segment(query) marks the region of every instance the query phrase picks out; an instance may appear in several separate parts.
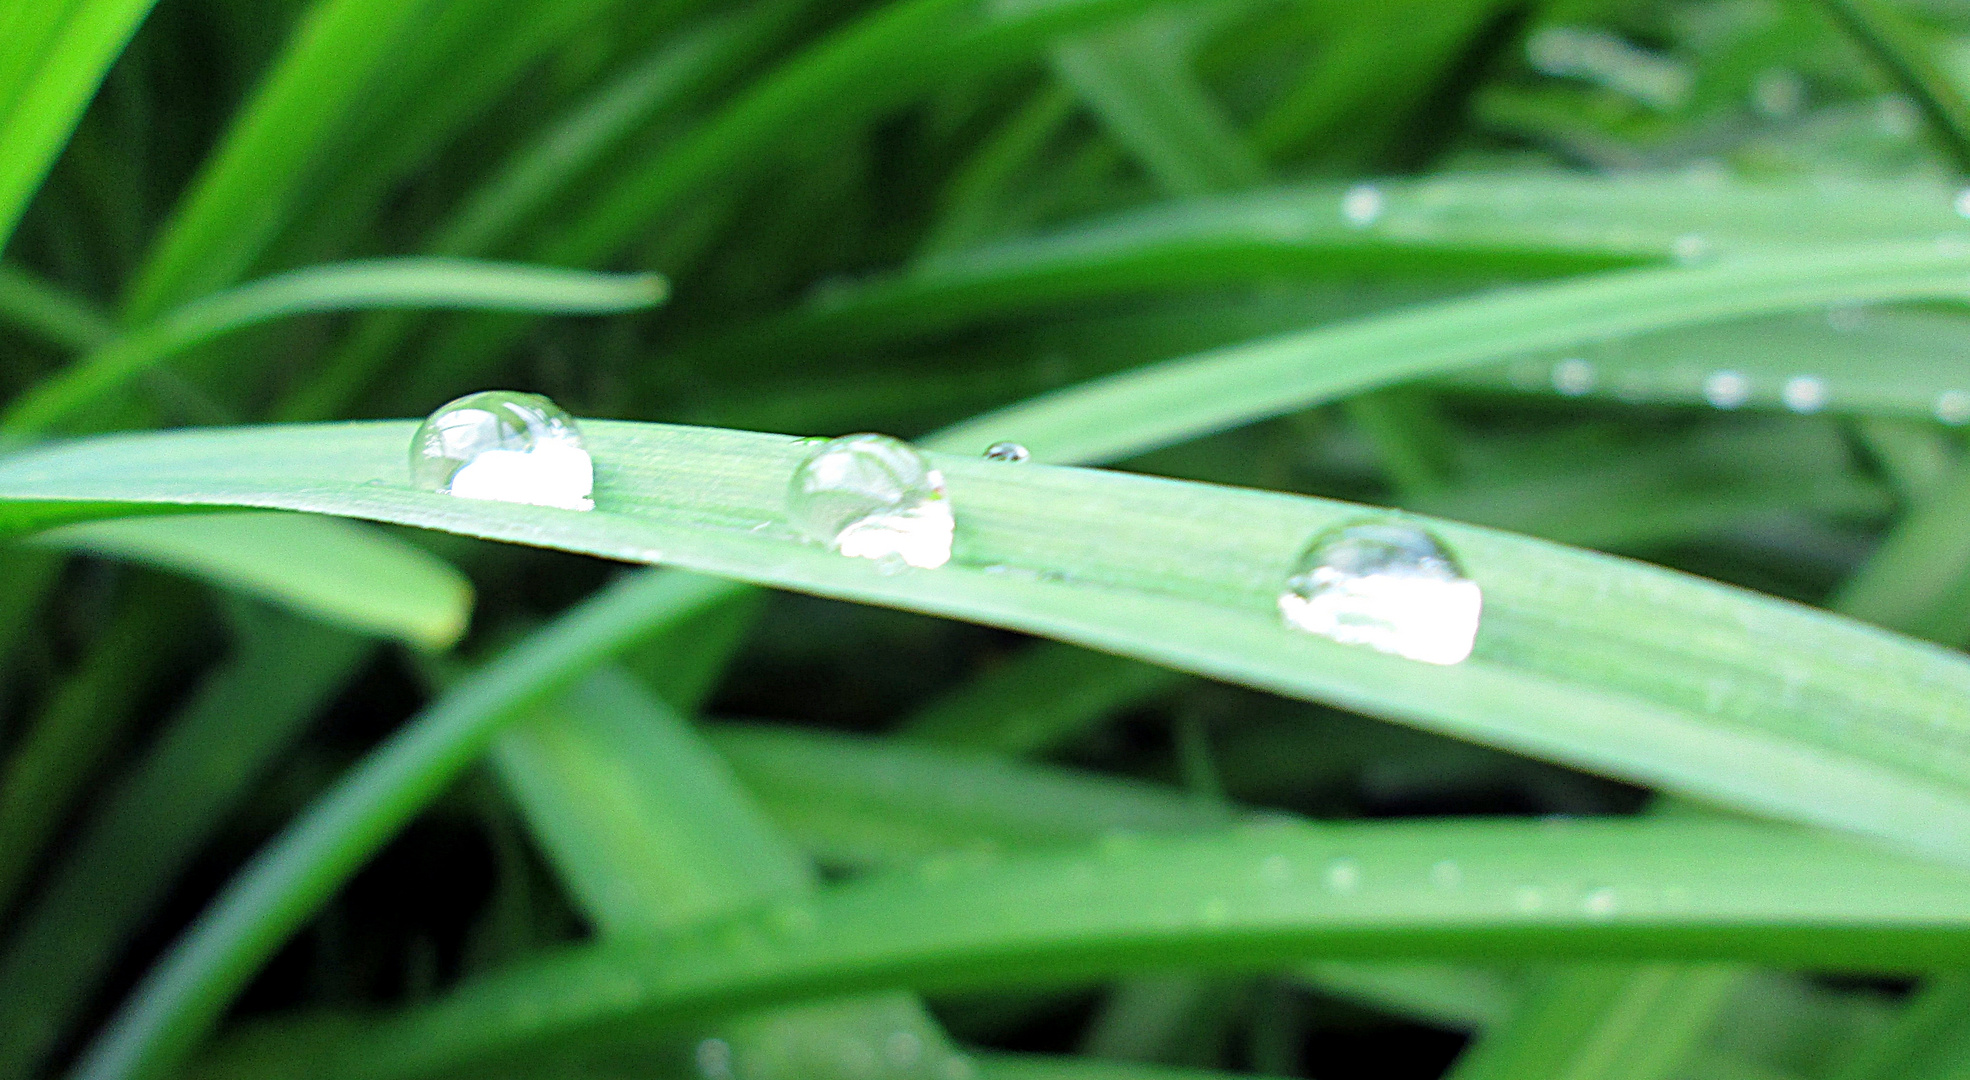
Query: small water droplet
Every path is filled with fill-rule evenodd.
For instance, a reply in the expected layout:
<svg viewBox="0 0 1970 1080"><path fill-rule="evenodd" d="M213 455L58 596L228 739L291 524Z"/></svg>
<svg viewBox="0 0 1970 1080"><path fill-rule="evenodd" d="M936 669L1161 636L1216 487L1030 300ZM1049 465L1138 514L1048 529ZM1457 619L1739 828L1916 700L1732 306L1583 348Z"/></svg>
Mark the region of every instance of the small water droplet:
<svg viewBox="0 0 1970 1080"><path fill-rule="evenodd" d="M1970 218L1970 186L1958 190L1953 199L1953 208L1958 215L1965 218Z"/></svg>
<svg viewBox="0 0 1970 1080"><path fill-rule="evenodd" d="M1934 415L1941 422L1954 426L1960 426L1970 421L1970 391L1951 389L1939 394L1934 405Z"/></svg>
<svg viewBox="0 0 1970 1080"><path fill-rule="evenodd" d="M518 503L575 510L592 510L593 464L573 419L550 400L538 395L508 391L486 391L460 397L435 410L417 430L409 447L411 481L422 489L463 498Z"/></svg>
<svg viewBox="0 0 1970 1080"><path fill-rule="evenodd" d="M1795 73L1785 69L1769 69L1758 76L1754 81L1752 96L1753 103L1758 112L1770 118L1781 119L1797 115L1804 106L1807 88L1803 79Z"/></svg>
<svg viewBox="0 0 1970 1080"><path fill-rule="evenodd" d="M1358 228L1367 227L1379 219L1384 209L1384 198L1380 189L1372 184L1363 183L1350 186L1342 196L1341 205L1342 216L1349 225Z"/></svg>
<svg viewBox="0 0 1970 1080"><path fill-rule="evenodd" d="M949 561L955 524L941 475L910 445L885 435L859 434L830 440L796 469L789 484L787 517L806 536L845 556L890 561L889 567L937 568Z"/></svg>
<svg viewBox="0 0 1970 1080"><path fill-rule="evenodd" d="M1611 917L1617 910L1618 900L1615 890L1609 887L1601 887L1588 892L1582 901L1582 909L1587 915L1598 918Z"/></svg>
<svg viewBox="0 0 1970 1080"><path fill-rule="evenodd" d="M1201 906L1199 912L1199 919L1203 926L1216 927L1221 926L1228 920L1228 905L1224 899L1219 897L1213 897L1207 899Z"/></svg>
<svg viewBox="0 0 1970 1080"><path fill-rule="evenodd" d="M953 1055L945 1059L941 1070L943 1080L974 1080L977 1074L977 1068L968 1057L963 1055Z"/></svg>
<svg viewBox="0 0 1970 1080"><path fill-rule="evenodd" d="M1827 310L1826 320L1829 327L1839 332L1850 332L1858 330L1866 323L1867 311L1863 306L1849 304L1832 307Z"/></svg>
<svg viewBox="0 0 1970 1080"><path fill-rule="evenodd" d="M987 448L983 456L988 460L1000 462L1016 463L1025 462L1031 458L1030 451L1022 444L1011 441L999 441Z"/></svg>
<svg viewBox="0 0 1970 1080"><path fill-rule="evenodd" d="M1297 561L1277 602L1282 615L1290 626L1342 643L1360 645L1405 658L1440 665L1458 664L1470 655L1479 626L1482 602L1480 586L1464 576L1454 559L1433 537L1420 529L1402 524L1367 522L1341 526L1318 535Z"/></svg>
<svg viewBox="0 0 1970 1080"><path fill-rule="evenodd" d="M1710 254L1710 245L1706 238L1698 234L1683 234L1673 240L1671 248L1673 257L1678 263L1686 265L1698 263L1705 259Z"/></svg>
<svg viewBox="0 0 1970 1080"><path fill-rule="evenodd" d="M1703 381L1702 392L1704 397L1712 406L1722 409L1736 409L1748 400L1751 389L1750 379L1742 373L1734 371L1719 371L1711 374Z"/></svg>
<svg viewBox="0 0 1970 1080"><path fill-rule="evenodd" d="M1558 393L1567 396L1580 396L1592 391L1596 381L1596 372L1591 362L1578 358L1566 358L1555 364L1551 373L1551 384Z"/></svg>
<svg viewBox="0 0 1970 1080"><path fill-rule="evenodd" d="M1514 895L1514 906L1519 912L1529 914L1543 910L1546 905L1546 894L1542 887L1535 885L1526 885L1518 888Z"/></svg>
<svg viewBox="0 0 1970 1080"><path fill-rule="evenodd" d="M1360 883L1361 873L1359 865L1353 859L1335 859L1327 866L1324 877L1327 888L1335 893L1346 894L1356 891Z"/></svg>
<svg viewBox="0 0 1970 1080"><path fill-rule="evenodd" d="M1814 413L1823 408L1828 402L1828 390L1825 381L1812 375L1793 376L1785 382L1781 390L1781 400L1788 409L1800 413Z"/></svg>
<svg viewBox="0 0 1970 1080"><path fill-rule="evenodd" d="M1462 868L1453 860L1445 859L1434 864L1430 871L1431 880L1438 887L1444 889L1455 889L1462 883Z"/></svg>
<svg viewBox="0 0 1970 1080"><path fill-rule="evenodd" d="M699 1074L707 1080L729 1080L733 1077L732 1060L732 1049L729 1043L720 1038L706 1038L698 1043L695 1050L695 1059Z"/></svg>

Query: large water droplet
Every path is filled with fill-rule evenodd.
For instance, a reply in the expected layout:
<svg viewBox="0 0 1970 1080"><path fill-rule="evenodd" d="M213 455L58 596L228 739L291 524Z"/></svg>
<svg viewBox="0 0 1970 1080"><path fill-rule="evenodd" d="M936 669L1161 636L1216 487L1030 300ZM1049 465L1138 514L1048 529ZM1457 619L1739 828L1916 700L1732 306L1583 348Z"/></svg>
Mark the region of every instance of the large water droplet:
<svg viewBox="0 0 1970 1080"><path fill-rule="evenodd" d="M846 556L901 563L927 569L944 565L950 558L955 523L941 476L912 446L888 436L860 434L830 440L795 470L789 487L787 517L806 536Z"/></svg>
<svg viewBox="0 0 1970 1080"><path fill-rule="evenodd" d="M1431 535L1415 527L1391 523L1357 523L1332 529L1316 537L1295 565L1277 602L1284 619L1292 626L1342 643L1368 646L1382 652L1435 664L1456 664L1470 656L1479 624L1482 600L1480 586L1465 577L1453 558Z"/></svg>
<svg viewBox="0 0 1970 1080"><path fill-rule="evenodd" d="M1750 379L1744 374L1734 371L1717 371L1706 377L1702 387L1703 396L1713 406L1722 409L1736 409L1748 400L1751 389Z"/></svg>
<svg viewBox="0 0 1970 1080"><path fill-rule="evenodd" d="M1361 183L1348 188L1341 198L1341 210L1344 220L1351 226L1359 228L1371 225L1380 218L1384 208L1384 196L1374 184Z"/></svg>
<svg viewBox="0 0 1970 1080"><path fill-rule="evenodd" d="M1031 458L1030 451L1022 444L1010 441L999 441L987 448L983 456L988 460L1000 462L1016 463L1025 462Z"/></svg>
<svg viewBox="0 0 1970 1080"><path fill-rule="evenodd" d="M519 503L576 510L592 510L593 465L574 420L544 396L508 391L485 391L458 398L433 412L416 431L409 449L411 480L420 488L465 498Z"/></svg>
<svg viewBox="0 0 1970 1080"><path fill-rule="evenodd" d="M1551 382L1555 390L1564 396L1581 396L1591 391L1596 381L1596 372L1591 363L1581 358L1566 358L1555 364L1551 374Z"/></svg>

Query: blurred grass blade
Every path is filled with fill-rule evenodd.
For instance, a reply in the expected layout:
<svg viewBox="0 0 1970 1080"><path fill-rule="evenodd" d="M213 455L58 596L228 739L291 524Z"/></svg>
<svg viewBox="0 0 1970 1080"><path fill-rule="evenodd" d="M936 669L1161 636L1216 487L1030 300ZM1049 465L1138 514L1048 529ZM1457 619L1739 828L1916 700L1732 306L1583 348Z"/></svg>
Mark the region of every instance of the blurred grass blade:
<svg viewBox="0 0 1970 1080"><path fill-rule="evenodd" d="M1927 118L1934 139L1952 161L1958 174L1970 174L1970 103L1957 79L1931 54L1931 48L1904 16L1880 0L1819 0L1821 4L1895 85L1911 98Z"/></svg>
<svg viewBox="0 0 1970 1080"><path fill-rule="evenodd" d="M0 13L0 248L4 248L24 210L67 141L104 76L152 7L154 0L25 0Z"/></svg>
<svg viewBox="0 0 1970 1080"><path fill-rule="evenodd" d="M1717 1011L1746 975L1734 966L1655 965L1562 967L1539 980L1506 1023L1486 1032L1457 1062L1446 1080L1509 1080L1533 1076L1564 1080L1667 1080L1680 1075L1691 1050L1718 1020Z"/></svg>
<svg viewBox="0 0 1970 1080"><path fill-rule="evenodd" d="M235 876L205 914L152 969L120 1013L97 1035L78 1067L79 1077L165 1076L187 1056L259 968L371 854L443 790L486 749L501 725L552 695L667 619L677 618L717 599L718 588L690 575L648 572L626 577L520 643L440 698L376 749Z"/></svg>
<svg viewBox="0 0 1970 1080"><path fill-rule="evenodd" d="M1299 959L1428 953L1516 961L1533 955L1761 960L1836 969L1858 963L1904 969L1960 965L1970 953L1964 912L1970 881L1962 872L1873 852L1795 829L1725 821L1583 821L1558 827L1532 820L1310 825L1279 823L1200 838L1145 838L1088 851L1012 858L954 858L829 889L797 919L753 916L726 926L638 945L585 946L467 985L447 999L402 1013L346 1040L341 1054L318 1057L318 1076L388 1080L447 1071L633 1018L647 1021L870 986L974 989L1094 977L1180 965L1232 970L1274 967ZM1445 862L1457 867L1458 889L1440 886Z"/></svg>
<svg viewBox="0 0 1970 1080"><path fill-rule="evenodd" d="M1891 1027L1861 1047L1858 1053L1830 1074L1836 1080L1936 1080L1961 1075L1970 1064L1970 977L1960 972L1936 976L1909 998Z"/></svg>
<svg viewBox="0 0 1970 1080"><path fill-rule="evenodd" d="M1229 1080L1234 1075L1263 1080L1262 1075L1245 1073L1233 1074L1136 1062L1101 1061L1082 1056L1061 1057L1032 1054L1011 1054L993 1053L975 1059L977 1075L984 1080Z"/></svg>
<svg viewBox="0 0 1970 1080"><path fill-rule="evenodd" d="M963 522L956 562L935 572L894 575L793 539L784 517L785 479L810 450L790 437L592 420L583 426L598 465L595 513L456 499L404 487L403 454L414 425L391 422L113 436L19 454L0 465L0 526L23 529L159 504L246 505L360 516L637 561L661 561L703 573L998 625L1310 700L1322 701L1761 814L1844 828L1953 860L1970 861L1970 768L1950 734L1970 723L1970 659L1848 620L1651 567L1476 528L1420 518L1484 588L1486 619L1474 659L1454 666L1424 665L1282 629L1276 606L1288 566L1312 536L1338 523L1387 514L1349 504L1087 470L1005 465L965 456L935 456Z"/></svg>
<svg viewBox="0 0 1970 1080"><path fill-rule="evenodd" d="M898 724L898 733L913 739L992 750L1009 755L1031 755L1057 749L1104 719L1164 693L1183 682L1181 674L1106 654L1042 641L925 706Z"/></svg>
<svg viewBox="0 0 1970 1080"><path fill-rule="evenodd" d="M0 419L0 431L17 437L38 434L59 426L123 388L132 378L158 365L176 353L236 329L287 316L343 310L405 307L452 308L592 314L634 310L660 303L668 288L660 275L614 275L443 258L399 258L335 264L289 272L196 300L82 357L75 364L12 401Z"/></svg>
<svg viewBox="0 0 1970 1080"><path fill-rule="evenodd" d="M417 547L366 525L303 515L260 513L220 513L160 517L146 516L76 524L42 534L34 542L66 550L140 562L236 589L361 633L389 636L425 649L447 649L464 633L473 603L470 583L450 565Z"/></svg>
<svg viewBox="0 0 1970 1080"><path fill-rule="evenodd" d="M0 264L0 321L13 323L54 344L78 351L101 347L116 335L114 324L91 304L14 266Z"/></svg>
<svg viewBox="0 0 1970 1080"><path fill-rule="evenodd" d="M297 25L290 41L209 156L160 233L124 302L124 316L133 325L149 324L182 305L226 287L245 275L291 214L313 171L330 154L349 151L343 136L408 36L432 13L436 0L314 0Z"/></svg>
<svg viewBox="0 0 1970 1080"><path fill-rule="evenodd" d="M1558 348L1609 337L1845 303L1962 298L1970 294L1970 255L1924 244L1854 246L1717 262L1703 267L1623 271L1457 300L1251 342L1110 376L973 419L941 434L933 446L969 450L1006 438L1024 444L1042 461L1113 460L1247 422L1286 413L1344 393L1453 369L1496 356Z"/></svg>
<svg viewBox="0 0 1970 1080"><path fill-rule="evenodd" d="M31 1074L75 1020L116 958L220 824L262 777L265 767L343 684L370 649L361 639L277 613L248 611L236 622L242 631L233 654L206 677L190 701L168 722L152 748L90 811L0 951L0 983L10 990L0 997L0 1077L17 1080Z"/></svg>

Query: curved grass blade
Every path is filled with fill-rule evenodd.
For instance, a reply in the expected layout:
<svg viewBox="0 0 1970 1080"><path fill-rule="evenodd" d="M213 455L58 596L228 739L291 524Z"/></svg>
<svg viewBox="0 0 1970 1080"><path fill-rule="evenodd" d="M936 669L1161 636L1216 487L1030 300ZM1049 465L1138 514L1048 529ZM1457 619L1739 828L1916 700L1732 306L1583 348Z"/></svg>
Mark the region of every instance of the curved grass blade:
<svg viewBox="0 0 1970 1080"><path fill-rule="evenodd" d="M431 705L350 772L232 880L205 915L150 972L126 1006L89 1047L76 1072L88 1078L165 1075L185 1058L260 966L372 854L486 749L502 724L537 705L668 619L686 616L719 599L719 587L688 575L648 572L622 579L510 650Z"/></svg>
<svg viewBox="0 0 1970 1080"><path fill-rule="evenodd" d="M943 433L932 444L940 448L971 448L1007 438L1024 444L1042 461L1107 460L1139 453L1242 423L1287 412L1354 390L1442 372L1503 354L1534 352L1629 334L1842 304L1925 299L1960 299L1970 294L1970 255L1950 245L1920 244L1829 248L1719 262L1701 267L1623 271L1457 300L1249 342L1100 379L973 419Z"/></svg>
<svg viewBox="0 0 1970 1080"><path fill-rule="evenodd" d="M17 325L54 344L80 351L101 347L116 335L114 324L91 304L16 267L0 264L0 319Z"/></svg>
<svg viewBox="0 0 1970 1080"><path fill-rule="evenodd" d="M18 437L42 433L61 425L176 353L240 328L291 315L357 309L412 307L572 313L607 313L639 309L660 303L667 291L664 279L651 274L614 275L443 258L396 258L336 264L288 272L196 300L96 350L12 402L0 419L0 432Z"/></svg>
<svg viewBox="0 0 1970 1080"><path fill-rule="evenodd" d="M472 608L472 588L462 574L435 556L377 530L347 522L302 515L258 513L217 513L161 517L147 516L75 524L40 535L34 543L70 551L141 562L240 590L359 632L393 637L424 649L447 649L464 633Z"/></svg>
<svg viewBox="0 0 1970 1080"><path fill-rule="evenodd" d="M1055 749L1107 717L1160 695L1184 682L1178 673L1113 656L1042 641L925 706L900 723L897 731L909 739L994 750L1006 755L1030 755Z"/></svg>
<svg viewBox="0 0 1970 1080"><path fill-rule="evenodd" d="M1896 85L1913 100L1929 121L1931 134L1955 165L1957 173L1970 174L1970 100L1965 99L1962 89L1903 16L1878 0L1820 0L1821 5Z"/></svg>
<svg viewBox="0 0 1970 1080"><path fill-rule="evenodd" d="M1748 972L1734 965L1638 965L1563 967L1539 979L1508 1021L1487 1033L1457 1061L1446 1080L1511 1080L1528 1075L1570 1080L1662 1080L1681 1075L1685 1061L1711 1026L1728 998L1744 981Z"/></svg>
<svg viewBox="0 0 1970 1080"><path fill-rule="evenodd" d="M51 0L18 4L0 20L0 102L0 248L4 248L26 206L66 142L108 70L150 10L155 0L78 0L60 3Z"/></svg>
<svg viewBox="0 0 1970 1080"><path fill-rule="evenodd" d="M0 957L0 983L10 990L0 997L0 1076L14 1080L29 1074L64 1035L118 954L220 823L261 777L266 765L323 705L370 650L361 639L286 616L248 612L235 653L210 674L130 773L115 783L89 814L16 923Z"/></svg>
<svg viewBox="0 0 1970 1080"><path fill-rule="evenodd" d="M867 560L841 558L793 538L782 515L786 478L808 450L794 439L737 432L593 421L584 426L598 464L597 511L586 513L463 500L409 489L401 479L410 423L388 422L106 437L17 455L0 466L0 525L18 529L156 505L249 505L366 517L636 561L657 561L736 579L998 625L1302 698L1323 701L1763 814L1849 829L1955 860L1970 860L1970 770L1954 734L1970 723L1970 660L1841 618L1655 568L1463 525L1419 519L1446 543L1485 590L1485 630L1472 661L1449 667L1418 664L1284 630L1274 608L1287 568L1311 536L1337 523L1387 514L1342 503L1086 470L1017 466L946 456L937 458L963 521L957 562L936 572L886 576Z"/></svg>
<svg viewBox="0 0 1970 1080"><path fill-rule="evenodd" d="M1308 826L1281 822L1200 838L1143 838L1085 853L945 859L833 888L792 914L777 911L644 944L582 947L474 983L433 1005L408 1011L348 1038L342 1055L321 1055L319 1075L389 1080L469 1066L541 1040L565 1038L633 1018L653 1022L802 996L898 985L949 990L1027 985L1181 966L1258 971L1305 959L1429 954L1517 961L1535 957L1755 960L1829 967L1947 968L1970 958L1969 877L1954 869L1887 856L1798 830L1729 821L1583 821L1566 824L1496 820ZM1458 887L1443 888L1445 861L1456 867Z"/></svg>

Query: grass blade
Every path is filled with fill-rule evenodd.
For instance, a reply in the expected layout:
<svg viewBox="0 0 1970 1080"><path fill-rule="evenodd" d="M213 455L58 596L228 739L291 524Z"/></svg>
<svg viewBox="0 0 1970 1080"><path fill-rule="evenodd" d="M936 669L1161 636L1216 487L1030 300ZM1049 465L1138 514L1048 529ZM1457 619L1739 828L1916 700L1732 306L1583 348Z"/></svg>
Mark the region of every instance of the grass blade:
<svg viewBox="0 0 1970 1080"><path fill-rule="evenodd" d="M79 351L100 347L116 335L114 324L91 304L15 267L0 264L0 320L11 322L54 344Z"/></svg>
<svg viewBox="0 0 1970 1080"><path fill-rule="evenodd" d="M442 258L401 258L336 264L288 272L197 300L86 355L69 368L14 400L0 417L0 430L18 437L42 433L59 426L121 389L128 381L182 351L236 329L292 315L356 309L419 307L596 314L634 310L660 303L668 289L662 277L647 274L610 275Z"/></svg>

